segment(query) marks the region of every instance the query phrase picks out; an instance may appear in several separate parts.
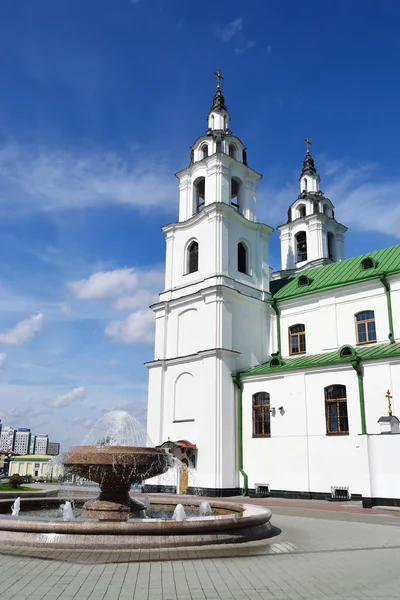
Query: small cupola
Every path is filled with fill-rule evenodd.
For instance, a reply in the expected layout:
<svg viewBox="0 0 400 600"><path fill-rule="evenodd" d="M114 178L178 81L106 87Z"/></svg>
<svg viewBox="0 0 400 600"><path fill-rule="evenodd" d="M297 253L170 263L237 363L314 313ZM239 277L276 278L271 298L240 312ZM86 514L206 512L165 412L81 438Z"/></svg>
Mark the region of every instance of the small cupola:
<svg viewBox="0 0 400 600"><path fill-rule="evenodd" d="M217 85L216 92L213 99L213 103L211 107L207 118L208 120L208 134L215 131L222 132L230 135L229 126L230 117L221 88L220 82L224 79L219 70L214 73L217 77Z"/></svg>

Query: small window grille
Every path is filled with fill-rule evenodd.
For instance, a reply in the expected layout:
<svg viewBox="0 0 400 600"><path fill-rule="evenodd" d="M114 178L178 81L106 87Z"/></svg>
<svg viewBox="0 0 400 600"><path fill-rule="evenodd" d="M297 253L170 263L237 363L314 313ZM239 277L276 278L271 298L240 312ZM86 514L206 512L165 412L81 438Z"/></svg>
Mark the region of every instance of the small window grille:
<svg viewBox="0 0 400 600"><path fill-rule="evenodd" d="M268 483L256 483L255 486L255 492L257 495L268 496L270 495L270 488Z"/></svg>
<svg viewBox="0 0 400 600"><path fill-rule="evenodd" d="M270 366L273 367L277 367L281 365L281 360L280 362L279 358L273 358L270 362Z"/></svg>
<svg viewBox="0 0 400 600"><path fill-rule="evenodd" d="M348 487L338 486L332 486L331 489L331 498L334 500L338 500L347 501L351 500L351 495Z"/></svg>

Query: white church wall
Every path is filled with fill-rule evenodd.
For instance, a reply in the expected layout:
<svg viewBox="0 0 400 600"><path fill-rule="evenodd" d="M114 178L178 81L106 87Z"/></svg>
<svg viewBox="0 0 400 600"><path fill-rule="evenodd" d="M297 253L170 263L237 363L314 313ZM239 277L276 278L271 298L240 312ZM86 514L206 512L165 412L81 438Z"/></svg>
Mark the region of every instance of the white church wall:
<svg viewBox="0 0 400 600"><path fill-rule="evenodd" d="M279 303L281 318L282 356L289 357L289 327L296 324L304 324L306 329L306 344L307 354L314 354L335 350L346 344L357 346L355 314L367 310L373 310L375 314L375 319L377 338L378 343L388 342L389 327L386 298L383 287L378 280L366 282L364 289L360 289L361 285L342 288L336 290L326 291ZM399 305L400 303L400 289L399 291Z"/></svg>
<svg viewBox="0 0 400 600"><path fill-rule="evenodd" d="M161 368L150 368L149 405L149 417L148 432L154 443L159 444L169 440L176 441L184 438L197 445L197 461L196 470L191 473L190 485L215 488L237 486L236 449L236 406L233 400L233 384L231 376L234 357L221 352L219 357L211 351L204 356L177 361L166 365L163 377L158 372ZM170 475L165 475L154 483L161 485L169 485ZM161 387L161 399L150 396L157 391L157 386ZM153 416L152 405L155 411L160 408Z"/></svg>
<svg viewBox="0 0 400 600"><path fill-rule="evenodd" d="M223 340L222 347L229 348L240 353L236 359L235 370L245 369L261 363L267 360L268 356L269 341L268 322L268 306L263 302L244 295L243 294L236 298L232 298L232 293L228 295L229 303L225 304L226 310L230 312L230 319L225 319L225 323L231 323L231 327L226 326L226 336ZM231 346L228 345L231 337Z"/></svg>
<svg viewBox="0 0 400 600"><path fill-rule="evenodd" d="M399 462L400 444L400 434L380 434L368 436L369 462L371 482L371 497L380 498L400 498L400 466Z"/></svg>
<svg viewBox="0 0 400 600"><path fill-rule="evenodd" d="M400 277L397 275L388 277L388 281L390 286L391 292L391 299L393 320L394 330L394 335L396 340L400 339Z"/></svg>
<svg viewBox="0 0 400 600"><path fill-rule="evenodd" d="M392 392L392 406L393 414L396 414L396 403L398 411L400 408L400 369L400 358L394 358L390 362L383 360L363 363L364 371L364 384L365 406L367 429L367 433L371 434L380 433L380 427L377 420L382 416L388 414L388 404L385 396L388 389Z"/></svg>
<svg viewBox="0 0 400 600"><path fill-rule="evenodd" d="M361 493L360 488L365 477L365 452L359 442L359 434L361 430L357 379L354 370L350 367L340 367L325 371L321 369L304 373L299 372L289 373L244 381L243 400L243 428L244 470L248 473L250 489L260 482L270 483L270 489L300 491L329 492L332 485L348 485L356 493ZM345 385L348 399L349 435L338 436L326 434L325 399L324 388L333 384ZM252 437L252 394L261 391L270 392L270 408L275 408L275 412L271 413L271 438Z"/></svg>

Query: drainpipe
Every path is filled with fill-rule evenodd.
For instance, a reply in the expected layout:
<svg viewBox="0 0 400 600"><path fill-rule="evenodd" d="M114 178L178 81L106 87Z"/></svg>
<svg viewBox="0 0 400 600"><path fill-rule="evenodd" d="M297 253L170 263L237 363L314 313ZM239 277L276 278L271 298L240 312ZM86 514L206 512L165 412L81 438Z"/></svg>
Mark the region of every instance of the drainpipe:
<svg viewBox="0 0 400 600"><path fill-rule="evenodd" d="M238 432L238 469L243 478L243 484L242 495L246 497L248 490L248 477L247 473L243 470L243 418L242 395L242 391L243 387L242 383L240 379L240 374L233 374L233 381L237 388L237 394L238 416L237 420Z"/></svg>
<svg viewBox="0 0 400 600"><path fill-rule="evenodd" d="M364 394L363 371L360 358L356 359L351 361L351 365L356 372L358 380L359 398L360 407L361 425L361 433L366 435L367 431L366 426L365 405Z"/></svg>
<svg viewBox="0 0 400 600"><path fill-rule="evenodd" d="M273 300L270 300L270 304L276 315L277 335L277 352L280 357L281 355L281 335L280 318L280 314L279 309L277 305L277 301L275 299L271 299Z"/></svg>
<svg viewBox="0 0 400 600"><path fill-rule="evenodd" d="M385 273L379 276L380 280L385 289L386 296L387 302L388 317L389 323L389 334L388 336L391 343L395 343L394 334L393 319L390 288L387 278Z"/></svg>

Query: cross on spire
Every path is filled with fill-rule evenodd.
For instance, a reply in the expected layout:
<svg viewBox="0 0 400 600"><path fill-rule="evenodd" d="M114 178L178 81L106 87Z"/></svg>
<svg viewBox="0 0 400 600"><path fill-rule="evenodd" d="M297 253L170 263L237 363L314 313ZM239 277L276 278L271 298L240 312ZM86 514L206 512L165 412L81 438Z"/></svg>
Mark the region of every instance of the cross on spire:
<svg viewBox="0 0 400 600"><path fill-rule="evenodd" d="M392 396L389 389L388 391L387 389L386 397L388 401L388 415L391 416L392 416L392 409L391 402Z"/></svg>
<svg viewBox="0 0 400 600"><path fill-rule="evenodd" d="M310 152L310 147L312 144L308 137L308 136L304 138L305 143L306 141L307 149L307 154L311 153Z"/></svg>
<svg viewBox="0 0 400 600"><path fill-rule="evenodd" d="M220 83L221 78L223 81L224 79L224 78L220 72L220 70L214 72L214 76L215 74L218 80L217 86L217 90L221 88Z"/></svg>

